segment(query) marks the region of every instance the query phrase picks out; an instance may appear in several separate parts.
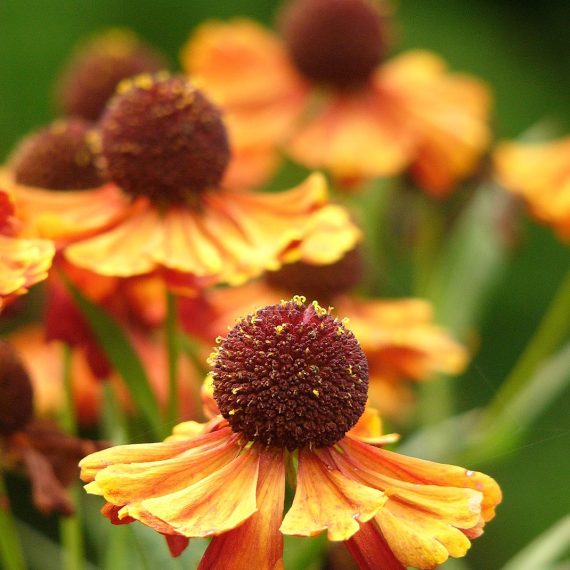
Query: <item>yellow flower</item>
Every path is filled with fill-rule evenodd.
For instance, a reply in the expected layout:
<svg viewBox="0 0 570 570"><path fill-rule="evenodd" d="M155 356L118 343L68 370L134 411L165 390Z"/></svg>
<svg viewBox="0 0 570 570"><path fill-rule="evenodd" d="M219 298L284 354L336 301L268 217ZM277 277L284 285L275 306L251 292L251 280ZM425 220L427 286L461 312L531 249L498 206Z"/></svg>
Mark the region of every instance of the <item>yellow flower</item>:
<svg viewBox="0 0 570 570"><path fill-rule="evenodd" d="M311 254L335 260L359 239L359 233L342 208L327 203L327 189L323 176L314 174L293 190L279 194L258 194L226 188L222 183L231 152L219 110L198 90L183 78L160 74L155 76L140 76L121 85L120 92L111 102L94 132L86 134L96 148L96 160L112 182L95 189L57 191L21 186L11 170L4 171L4 180L14 187L28 222L28 230L58 240L66 259L75 265L105 276L130 277L158 272L176 287L195 288L221 282L236 284L304 255L304 249L314 243L323 245L322 253L313 246Z"/></svg>
<svg viewBox="0 0 570 570"><path fill-rule="evenodd" d="M29 287L45 279L52 262L55 251L54 246L50 241L35 239L25 239L18 237L18 222L15 217L14 207L7 193L0 189L0 312L4 305L16 296L25 293Z"/></svg>
<svg viewBox="0 0 570 570"><path fill-rule="evenodd" d="M503 143L498 146L494 155L498 180L507 190L522 197L536 218L552 227L563 240L570 241L570 168L570 137L544 143Z"/></svg>
<svg viewBox="0 0 570 570"><path fill-rule="evenodd" d="M386 568L402 570L408 565L429 570L449 558L463 556L501 501L501 490L491 477L458 467L419 460L374 447L366 439L380 445L394 440L393 436L378 437L379 425L368 412L358 426L367 400L368 374L366 359L353 333L316 302L307 306L298 295L293 300L266 307L242 319L227 335L211 357L214 399L221 413L204 425L188 422L176 426L172 436L161 443L120 446L90 455L80 462L87 492L105 497L103 513L115 523L139 521L165 535L174 555L182 551L191 537L213 537L199 568L241 569L248 567L267 569L283 567L283 535L313 536L326 530L330 541L344 541L362 568ZM293 503L283 517L286 472L297 479Z"/></svg>
<svg viewBox="0 0 570 570"><path fill-rule="evenodd" d="M281 27L283 40L253 21L237 19L228 23L213 21L202 25L180 52L185 71L209 90L226 111L230 131L239 139L251 125L250 135L259 143L282 143L294 159L311 168L326 168L341 182L352 184L365 179L395 175L408 168L418 184L434 197L449 194L456 183L473 173L490 140L488 120L490 98L487 87L481 80L465 75L451 74L440 57L426 51L411 51L382 64L388 46L387 17L384 9L367 0L341 0L331 4L325 0L298 0L285 12Z"/></svg>

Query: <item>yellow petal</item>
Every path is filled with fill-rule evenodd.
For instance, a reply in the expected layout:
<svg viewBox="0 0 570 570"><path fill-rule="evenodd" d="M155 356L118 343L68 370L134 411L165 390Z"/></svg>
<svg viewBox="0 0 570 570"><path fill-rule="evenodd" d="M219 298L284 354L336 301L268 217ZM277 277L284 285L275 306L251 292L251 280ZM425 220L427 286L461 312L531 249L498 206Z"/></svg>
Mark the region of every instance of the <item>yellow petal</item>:
<svg viewBox="0 0 570 570"><path fill-rule="evenodd" d="M258 474L259 455L253 446L224 467L184 489L170 494L142 501L140 506L153 516L163 521L180 534L190 537L204 537L220 534L236 527L256 512L256 490ZM138 518L130 508L126 507L126 512L131 516Z"/></svg>
<svg viewBox="0 0 570 570"><path fill-rule="evenodd" d="M360 527L357 521L364 522L370 520L386 501L386 497L381 493L341 474L325 451L317 451L299 450L299 467L296 492L292 506L285 517L280 529L283 534L314 536L327 528L329 540L337 541L346 540L358 531Z"/></svg>

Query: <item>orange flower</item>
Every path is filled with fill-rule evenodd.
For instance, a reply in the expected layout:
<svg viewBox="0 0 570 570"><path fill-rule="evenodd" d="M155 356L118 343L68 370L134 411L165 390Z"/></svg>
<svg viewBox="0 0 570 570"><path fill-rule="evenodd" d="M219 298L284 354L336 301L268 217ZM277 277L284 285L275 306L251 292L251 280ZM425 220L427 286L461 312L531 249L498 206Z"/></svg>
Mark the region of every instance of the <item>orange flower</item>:
<svg viewBox="0 0 570 570"><path fill-rule="evenodd" d="M499 145L494 156L498 180L507 190L522 197L536 218L552 226L559 236L566 241L570 241L570 137L546 143L504 143Z"/></svg>
<svg viewBox="0 0 570 570"><path fill-rule="evenodd" d="M243 131L243 125L255 125L252 135L266 142L281 143L294 159L310 168L326 168L340 181L350 184L371 178L393 176L408 168L418 184L433 196L444 196L452 190L455 184L473 173L490 140L488 121L490 101L487 85L471 76L449 73L441 57L425 51L411 51L380 65L388 47L387 15L384 8L368 0L297 0L287 8L281 21L283 41L254 22L240 19L227 23L213 21L202 25L181 51L181 59L185 70L215 96L227 113L230 130Z"/></svg>
<svg viewBox="0 0 570 570"><path fill-rule="evenodd" d="M0 312L5 304L14 297L25 293L29 287L45 279L52 262L55 250L53 244L47 240L29 239L18 238L18 222L15 217L15 211L9 196L6 192L0 190Z"/></svg>
<svg viewBox="0 0 570 570"><path fill-rule="evenodd" d="M452 338L447 331L433 323L433 310L429 302L419 299L364 299L348 294L351 288L360 282L362 271L359 250L353 250L337 263L324 266L297 263L288 265L279 271L267 274L265 282L252 283L236 288L212 290L197 299L180 299L182 324L189 333L203 339L210 344L243 314L253 311L256 307L276 303L296 290L326 306L330 304L349 317L351 329L358 338L369 362L370 381L369 402L384 415L400 421L411 409L415 398L410 383L432 379L436 373L460 374L468 363L468 354L465 348Z"/></svg>
<svg viewBox="0 0 570 570"><path fill-rule="evenodd" d="M123 83L119 93L111 102L98 125L96 134L85 135L96 143L98 159L113 182L96 189L62 192L21 186L12 178L22 205L28 216L30 229L58 240L63 247L66 259L75 265L105 276L128 277L159 272L177 287L196 288L220 282L240 283L268 269L302 257L306 238L311 235L311 244L324 242L320 234L326 236L327 242L322 252L311 252L329 261L337 258L359 238L358 230L349 221L347 213L339 207L327 204L327 190L323 176L314 174L295 189L279 194L259 194L222 188L221 184L230 156L226 132L219 110L183 78L160 75L142 76Z"/></svg>
<svg viewBox="0 0 570 570"><path fill-rule="evenodd" d="M377 434L379 427L367 413L359 427L358 422L365 409L368 379L366 359L354 335L341 322L316 303L306 306L302 297L261 309L239 321L212 355L213 396L221 413L204 425L189 421L174 428L173 435L161 443L120 446L90 455L80 462L87 492L105 497L107 503L102 511L114 524L139 521L165 535L174 555L182 551L191 537L213 537L199 568L241 569L249 566L266 569L283 567L283 535L314 536L326 529L330 541L345 541L362 568L388 568L402 570L408 565L429 570L449 558L464 556L470 545L469 539L480 535L486 522L491 520L502 495L496 482L486 475L451 466L427 462L380 449L357 439ZM286 472L297 477L293 504L283 518ZM388 436L375 439L379 446L394 439Z"/></svg>

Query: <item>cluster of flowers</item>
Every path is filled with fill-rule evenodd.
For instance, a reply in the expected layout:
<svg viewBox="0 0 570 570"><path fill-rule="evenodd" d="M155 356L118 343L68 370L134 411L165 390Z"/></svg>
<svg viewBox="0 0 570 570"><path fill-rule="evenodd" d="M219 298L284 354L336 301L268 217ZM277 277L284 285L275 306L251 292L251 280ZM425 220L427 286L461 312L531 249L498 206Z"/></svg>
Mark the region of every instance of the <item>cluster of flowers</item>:
<svg viewBox="0 0 570 570"><path fill-rule="evenodd" d="M148 369L155 396L163 405L168 398L166 354L157 335L167 320L167 298L177 297L177 320L202 348L219 342L209 361L212 370L202 389L202 412L191 387L202 371L178 366L177 419L184 419L162 443L117 446L95 452L80 462L87 492L105 497L102 513L116 525L138 521L165 535L173 556L182 553L191 537L213 537L199 568L282 568L283 535L313 536L326 529L330 540L344 542L360 568L428 569L465 554L501 500L500 488L489 476L457 467L415 459L382 449L399 438L383 434L377 410L397 423L413 407L413 382L428 380L436 373L458 374L466 367L469 351L433 321L432 306L422 299L366 299L353 294L366 272L357 213L329 200L329 180L340 191L339 201L373 179L405 174L432 198L443 199L461 182L477 174L490 142L488 88L476 78L449 72L438 55L417 51L386 59L391 45L390 10L374 0L293 0L279 17L280 36L252 21L209 22L200 27L181 50L182 73L172 74L164 58L128 31L112 30L83 45L60 77L58 94L62 117L19 143L0 173L0 306L6 318L19 307L14 299L45 278L45 319L40 326L19 331L0 347L0 443L8 464L25 469L33 483L36 503L43 511L72 512L63 487L73 479L73 463L104 444L78 439L33 416L33 390L37 418L56 414L63 401L60 340L72 347L70 363L76 417L85 426L100 416L101 380L121 381L68 291L70 287L115 317ZM539 146L504 144L496 152L497 177L565 238L570 236L568 141ZM309 169L322 169L291 190L280 193L256 190L273 180L284 156ZM333 305L351 319L350 329L320 305ZM286 481L296 490L292 504L283 517ZM124 414L134 406L121 383Z"/></svg>

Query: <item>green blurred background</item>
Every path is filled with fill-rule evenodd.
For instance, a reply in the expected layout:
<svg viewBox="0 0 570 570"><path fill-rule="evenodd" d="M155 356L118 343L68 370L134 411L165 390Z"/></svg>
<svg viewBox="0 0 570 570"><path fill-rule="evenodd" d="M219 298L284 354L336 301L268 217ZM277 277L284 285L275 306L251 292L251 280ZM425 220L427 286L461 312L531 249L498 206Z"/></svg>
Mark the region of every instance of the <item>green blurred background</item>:
<svg viewBox="0 0 570 570"><path fill-rule="evenodd" d="M400 0L396 13L399 26L399 50L415 47L432 49L443 55L454 69L478 74L490 83L496 96L495 123L498 138L515 137L542 119L549 119L558 133L570 132L570 35L568 31L570 3L562 1L524 3L501 0ZM249 15L271 24L279 2L272 0L185 0L99 0L95 2L80 0L0 0L0 156L3 160L22 134L53 119L54 108L51 96L55 77L74 44L84 35L108 26L128 26L165 52L176 66L178 50L191 29L205 19ZM496 570L535 536L570 511L570 435L569 391L534 425L525 445L487 464L468 466L485 470L497 478L505 491L505 499L487 533L474 544L467 567L486 570ZM493 296L481 325L481 349L468 373L457 382L461 409L466 409L486 402L511 368L532 333L570 262L568 248L561 245L549 230L526 221L521 239Z"/></svg>

